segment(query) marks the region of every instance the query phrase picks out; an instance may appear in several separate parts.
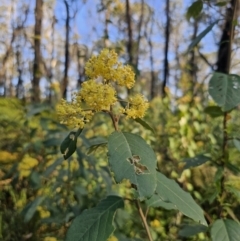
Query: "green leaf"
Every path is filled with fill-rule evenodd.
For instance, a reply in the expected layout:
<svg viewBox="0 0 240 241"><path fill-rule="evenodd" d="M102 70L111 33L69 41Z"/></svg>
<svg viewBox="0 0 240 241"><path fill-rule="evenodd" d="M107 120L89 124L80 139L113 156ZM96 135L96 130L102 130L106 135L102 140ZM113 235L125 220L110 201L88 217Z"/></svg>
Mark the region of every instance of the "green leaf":
<svg viewBox="0 0 240 241"><path fill-rule="evenodd" d="M57 146L61 145L62 143L61 144L61 139L58 137L52 137L50 138L45 140L43 143L46 147Z"/></svg>
<svg viewBox="0 0 240 241"><path fill-rule="evenodd" d="M113 132L109 137L108 146L109 162L111 169L114 173L115 180L118 183L125 179L129 179L132 184L136 185L140 199L152 196L155 190L156 186L156 158L155 154L148 144L139 136L131 133Z"/></svg>
<svg viewBox="0 0 240 241"><path fill-rule="evenodd" d="M223 1L219 2L213 5L221 7L223 6L226 6L229 2L230 1Z"/></svg>
<svg viewBox="0 0 240 241"><path fill-rule="evenodd" d="M67 159L75 152L77 143L77 139L78 137L81 133L83 129L79 129L76 131L71 131L67 137L65 138L61 144L60 148L61 152L62 153L65 160Z"/></svg>
<svg viewBox="0 0 240 241"><path fill-rule="evenodd" d="M155 194L156 195L153 195L150 199L146 200L146 203L148 207L161 207L167 210L177 209L177 207L173 204L169 202L165 202L159 195Z"/></svg>
<svg viewBox="0 0 240 241"><path fill-rule="evenodd" d="M203 212L199 205L195 202L190 194L181 189L177 183L173 180L169 179L161 173L157 172L157 186L155 194L150 198L150 200L156 197L153 197L156 196L165 202L172 203L175 207L177 209L183 213L185 215L197 222L203 225L207 226L207 223L204 217Z"/></svg>
<svg viewBox="0 0 240 241"><path fill-rule="evenodd" d="M153 133L155 133L154 129L146 122L140 118L135 118L137 119L133 119L138 123L142 125L142 126L148 130L149 130Z"/></svg>
<svg viewBox="0 0 240 241"><path fill-rule="evenodd" d="M235 221L227 219L225 220L221 220L219 219L214 222L211 229L211 235L212 241L239 241L240 239L240 224Z"/></svg>
<svg viewBox="0 0 240 241"><path fill-rule="evenodd" d="M235 197L239 199L240 199L240 191L238 189L228 185L226 185L226 190L227 190L233 194L234 194Z"/></svg>
<svg viewBox="0 0 240 241"><path fill-rule="evenodd" d="M199 224L189 225L189 224L187 225L183 225L182 229L179 232L179 236L184 237L190 237L202 232L206 232L208 228L206 226Z"/></svg>
<svg viewBox="0 0 240 241"><path fill-rule="evenodd" d="M134 238L118 238L117 236L118 240L119 241L144 241L142 239L136 238L132 239Z"/></svg>
<svg viewBox="0 0 240 241"><path fill-rule="evenodd" d="M189 46L188 48L188 52L192 50L201 40L203 38L211 31L214 26L218 21L216 21L210 25L195 38Z"/></svg>
<svg viewBox="0 0 240 241"><path fill-rule="evenodd" d="M106 241L107 239L114 231L113 220L115 213L118 208L124 208L124 203L122 198L117 196L109 196L100 202L97 207L90 209L86 210L80 215L75 218L67 232L66 241Z"/></svg>
<svg viewBox="0 0 240 241"><path fill-rule="evenodd" d="M213 118L219 117L224 115L224 113L219 106L209 106L205 108L204 111L206 113L212 117Z"/></svg>
<svg viewBox="0 0 240 241"><path fill-rule="evenodd" d="M87 151L87 155L89 155L93 153L100 147L106 147L107 146L107 142L101 142L103 143L95 144L89 147Z"/></svg>
<svg viewBox="0 0 240 241"><path fill-rule="evenodd" d="M214 183L215 183L221 180L222 177L224 173L224 170L222 166L218 166L217 169L217 170L214 177Z"/></svg>
<svg viewBox="0 0 240 241"><path fill-rule="evenodd" d="M40 103L42 104L32 104L27 106L27 116L28 118L34 116L34 115L38 115L43 112L45 111L49 111L49 112L53 110L53 108L49 105L44 104Z"/></svg>
<svg viewBox="0 0 240 241"><path fill-rule="evenodd" d="M193 2L191 6L188 8L186 16L189 21L192 16L194 18L198 17L202 10L203 6L203 2L200 0Z"/></svg>
<svg viewBox="0 0 240 241"><path fill-rule="evenodd" d="M209 157L202 154L198 155L192 158L188 158L184 159L183 163L184 162L186 163L184 167L184 170L191 168L189 167L194 167L199 166L210 160L210 158Z"/></svg>
<svg viewBox="0 0 240 241"><path fill-rule="evenodd" d="M42 196L38 197L33 201L30 203L23 209L22 214L23 216L24 214L24 222L26 222L30 221L35 213L38 206L42 203L45 198L45 196Z"/></svg>
<svg viewBox="0 0 240 241"><path fill-rule="evenodd" d="M240 140L235 138L233 140L234 146L238 149L236 150L240 151Z"/></svg>
<svg viewBox="0 0 240 241"><path fill-rule="evenodd" d="M206 197L206 201L207 199L211 205L213 202L217 197L220 191L219 188L216 188L213 192Z"/></svg>
<svg viewBox="0 0 240 241"><path fill-rule="evenodd" d="M226 165L226 167L230 170L236 175L238 175L240 172L240 168L237 166L229 162L227 162Z"/></svg>
<svg viewBox="0 0 240 241"><path fill-rule="evenodd" d="M40 187L41 185L41 178L39 173L35 171L32 171L30 177L29 182L32 188L35 189Z"/></svg>
<svg viewBox="0 0 240 241"><path fill-rule="evenodd" d="M59 165L61 165L64 159L61 157L57 159L53 164L48 167L47 168L42 175L46 178L49 177L49 176L55 169L56 171L56 167Z"/></svg>
<svg viewBox="0 0 240 241"><path fill-rule="evenodd" d="M209 82L209 93L215 102L221 107L223 111L229 111L240 103L240 78L238 75L232 74L227 74L216 72L215 72Z"/></svg>
<svg viewBox="0 0 240 241"><path fill-rule="evenodd" d="M137 238L130 238L126 237L123 233L117 233L113 235L117 238L118 241L144 241L144 240Z"/></svg>

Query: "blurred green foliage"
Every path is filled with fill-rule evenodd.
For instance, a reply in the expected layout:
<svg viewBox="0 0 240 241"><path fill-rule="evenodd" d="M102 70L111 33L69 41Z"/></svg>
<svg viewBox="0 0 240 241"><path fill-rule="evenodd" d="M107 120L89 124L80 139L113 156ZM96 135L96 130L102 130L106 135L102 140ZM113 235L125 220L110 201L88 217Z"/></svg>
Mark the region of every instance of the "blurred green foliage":
<svg viewBox="0 0 240 241"><path fill-rule="evenodd" d="M145 240L146 236L136 209L128 200L134 198L134 193L128 181L124 181L120 184L115 184L108 167L106 146L102 145L95 149L90 147L107 141L107 137L114 131L112 127L110 118L104 114L99 114L95 116L93 121L86 126L78 139L76 152L68 160L64 160L60 152L59 147L62 141L68 134L69 130L58 122L54 108L47 104L26 106L17 99L1 98L0 103L1 114L0 119L0 197L1 201L0 210L0 240L9 241L21 240L44 241L64 240L68 228L73 218L80 214L83 210L96 206L106 195L117 194L125 198L125 208L118 210L115 220L116 231L109 240L113 241L140 240ZM141 135L153 148L157 157L157 168L167 176L176 180L183 189L187 190L202 207L209 223L215 219L218 207L219 181L224 171L214 165L220 157L222 142L221 117L212 118L205 110L200 98L196 97L193 101L189 101L188 95L176 100L155 98L151 103L145 121L154 129L154 133L139 124L128 119L121 119L120 125L121 130ZM236 220L240 219L239 200L240 196L239 159L239 150L234 147L238 145L240 114L236 111L229 114L228 131L230 137L228 153L229 159L225 172L226 176L225 183L228 192L224 202L224 216ZM153 240L210 240L210 235L206 233L200 233L183 239L190 220L175 210L170 211L160 208L144 208L147 213ZM209 156L204 164L184 170L185 161L199 155Z"/></svg>

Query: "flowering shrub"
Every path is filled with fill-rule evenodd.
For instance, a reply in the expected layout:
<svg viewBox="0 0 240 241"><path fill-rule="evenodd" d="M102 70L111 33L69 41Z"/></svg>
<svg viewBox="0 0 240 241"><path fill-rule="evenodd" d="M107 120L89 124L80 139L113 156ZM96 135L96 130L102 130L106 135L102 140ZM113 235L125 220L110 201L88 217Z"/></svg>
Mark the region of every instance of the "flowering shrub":
<svg viewBox="0 0 240 241"><path fill-rule="evenodd" d="M87 63L85 69L86 75L90 78L82 84L80 91L74 94L71 103L64 100L57 106L57 111L62 123L76 128L72 130L62 143L60 148L65 160L67 159L75 152L77 145L77 138L81 133L86 123L88 123L97 112L103 112L108 114L111 118L113 126L115 130L108 138L106 145L108 149L108 156L109 166L116 182L118 183L128 180L128 187L131 191L130 198L128 196L127 200L135 204L138 210L149 240L153 240L147 221L147 215L144 215L141 205L142 200L149 207L162 207L168 209L177 209L187 216L204 226L208 226L202 210L194 201L191 196L180 188L178 184L164 176L156 167L157 158L151 147L139 136L134 134L121 131L118 125L119 119L123 116L131 118L151 130L153 129L142 120L149 106L149 105L142 95L138 93L128 98L127 100L119 99L116 86L122 86L129 89L133 88L135 82L134 78L135 76L130 66L125 66L119 62L117 54L111 50L104 49L98 56L93 56ZM76 241L80 240L99 241L104 241L108 239L114 239L112 235L114 228L112 223L117 209L124 207L124 198L113 195L109 195L95 207L84 211L74 219L67 233L66 241ZM152 227L160 227L159 223L156 221L150 223ZM100 143L93 146L93 149L104 144Z"/></svg>

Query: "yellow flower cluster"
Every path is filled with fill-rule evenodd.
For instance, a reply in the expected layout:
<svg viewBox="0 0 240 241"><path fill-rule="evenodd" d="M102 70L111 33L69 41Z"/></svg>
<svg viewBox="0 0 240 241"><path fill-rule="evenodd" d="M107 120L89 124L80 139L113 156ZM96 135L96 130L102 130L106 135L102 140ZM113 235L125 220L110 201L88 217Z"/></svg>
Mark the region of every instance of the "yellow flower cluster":
<svg viewBox="0 0 240 241"><path fill-rule="evenodd" d="M137 94L129 99L129 107L128 105L125 109L121 109L123 110L121 111L127 115L127 117L135 119L138 118L142 118L145 114L145 113L149 106L149 104L144 98L141 94Z"/></svg>
<svg viewBox="0 0 240 241"><path fill-rule="evenodd" d="M39 213L39 214L42 219L50 217L51 214L50 213L46 208L42 206L38 206L37 209Z"/></svg>
<svg viewBox="0 0 240 241"><path fill-rule="evenodd" d="M118 101L114 85L118 85L126 87L130 89L134 86L135 80L135 75L130 66L125 66L118 61L118 55L113 50L103 49L98 56L92 56L86 64L85 69L86 74L90 79L83 83L79 92L75 94L73 100L69 103L64 99L57 107L57 111L58 115L61 120L61 123L71 126L82 128L84 127L85 123L90 121L95 113L101 111L111 111L111 107ZM148 107L148 103L144 99L142 95L137 95L131 98L128 106L124 109L122 109L122 113L126 114L129 118L142 118L144 115ZM81 109L84 104L87 109Z"/></svg>
<svg viewBox="0 0 240 241"><path fill-rule="evenodd" d="M108 241L118 241L118 238L114 236L110 236L107 240Z"/></svg>
<svg viewBox="0 0 240 241"><path fill-rule="evenodd" d="M45 237L43 241L56 241L58 240L54 237Z"/></svg>
<svg viewBox="0 0 240 241"><path fill-rule="evenodd" d="M115 90L110 84L98 83L94 80L90 80L83 83L79 94L88 106L95 111L108 110L109 110L111 105L112 105L117 101L116 96L116 92Z"/></svg>
<svg viewBox="0 0 240 241"><path fill-rule="evenodd" d="M64 170L68 170L69 167L71 172L75 171L79 169L79 164L77 160L71 160L70 163L70 167L68 162L69 161L65 160L62 162L62 166Z"/></svg>
<svg viewBox="0 0 240 241"><path fill-rule="evenodd" d="M101 77L106 80L113 80L114 76L114 72L113 71L118 62L118 57L116 53L112 50L112 51L107 50L109 49L105 49L101 51L101 53L97 56L92 56L88 61L86 64L85 69L86 75L90 78L94 79L95 78Z"/></svg>
<svg viewBox="0 0 240 241"><path fill-rule="evenodd" d="M31 173L32 168L38 165L38 160L29 156L25 155L21 162L19 163L18 168L20 175L20 177L28 177Z"/></svg>
<svg viewBox="0 0 240 241"><path fill-rule="evenodd" d="M0 163L7 164L9 164L17 161L18 154L16 153L11 153L7 151L0 151Z"/></svg>
<svg viewBox="0 0 240 241"><path fill-rule="evenodd" d="M57 104L57 112L62 124L65 124L69 126L76 126L82 129L85 123L90 121L93 115L93 113L91 110L85 111L82 110L81 106L81 102L78 101L80 100L73 99L71 103L69 103L65 100L63 98L61 102L58 106Z"/></svg>
<svg viewBox="0 0 240 241"><path fill-rule="evenodd" d="M151 227L155 228L159 228L157 227L161 226L161 222L160 224L159 220L155 219L154 220L150 222Z"/></svg>
<svg viewBox="0 0 240 241"><path fill-rule="evenodd" d="M135 80L135 75L130 66L126 65L126 66L122 65L122 63L118 62L118 56L114 50L103 49L99 55L91 57L87 63L85 68L86 74L89 78L93 79L100 78L102 79L104 83L115 82L119 85L121 86L125 86L130 89L134 86Z"/></svg>

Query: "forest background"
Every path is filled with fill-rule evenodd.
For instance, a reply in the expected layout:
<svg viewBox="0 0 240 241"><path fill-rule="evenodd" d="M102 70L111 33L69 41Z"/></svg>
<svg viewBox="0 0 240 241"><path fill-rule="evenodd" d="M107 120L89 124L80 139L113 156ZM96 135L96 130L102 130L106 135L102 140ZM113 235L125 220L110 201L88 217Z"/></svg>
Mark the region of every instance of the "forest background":
<svg viewBox="0 0 240 241"><path fill-rule="evenodd" d="M55 109L61 98L70 100L73 92L81 89L81 85L86 79L84 65L92 55L97 54L104 48L114 49L118 54L122 63L131 65L136 75L136 85L131 92L121 87L118 91L125 97L132 93L143 93L151 103L143 125L127 119L120 122L122 130L141 135L156 153L158 169L168 177L174 179L184 190L188 191L202 208L208 224L212 224L217 218L230 218L238 223L240 216L240 204L239 153L240 149L239 110L226 114L216 107L208 91L208 83L214 71L230 74L224 68L223 60L227 61L220 44L224 34L232 31L226 27L229 21L234 25L234 40L231 46L231 73L239 75L239 25L236 18L229 20L227 14L234 5L234 1L191 1L175 0L157 1L105 0L101 1L87 0L35 0L1 0L0 5L0 165L0 240L8 241L13 240L41 240L48 241L63 240L73 218L87 208L92 208L108 194L118 194L130 199L132 194L128 181L116 185L108 166L105 142L108 136L113 130L110 120L103 114L98 114L84 129L79 138L76 153L67 162L62 156L59 147L70 130L58 120ZM146 206L148 223L154 240L211 240L211 235L205 227L195 224L194 228L187 218L180 212ZM140 218L136 218L138 210L126 201L124 210L118 210L114 223L117 231L108 239L114 241L145 240L146 236ZM219 153L222 152L228 161L218 163ZM228 142L228 151L223 148L224 142ZM227 120L229 124L224 126L222 119Z"/></svg>

